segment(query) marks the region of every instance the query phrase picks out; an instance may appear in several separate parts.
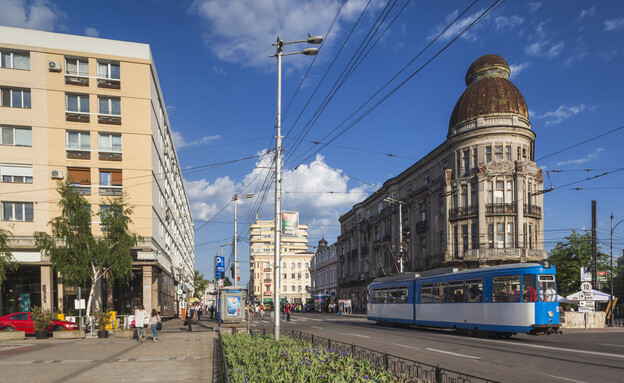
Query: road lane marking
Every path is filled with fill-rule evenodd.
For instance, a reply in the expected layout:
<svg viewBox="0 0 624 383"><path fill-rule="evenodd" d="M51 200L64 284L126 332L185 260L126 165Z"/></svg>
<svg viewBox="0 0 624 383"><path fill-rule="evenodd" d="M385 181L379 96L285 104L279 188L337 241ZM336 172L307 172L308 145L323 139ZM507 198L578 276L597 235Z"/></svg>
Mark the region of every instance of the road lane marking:
<svg viewBox="0 0 624 383"><path fill-rule="evenodd" d="M556 376L554 375L547 375L547 376L558 379L571 382L580 383L588 383L583 381L568 378Z"/></svg>
<svg viewBox="0 0 624 383"><path fill-rule="evenodd" d="M93 362L93 360L61 360L61 363L89 363Z"/></svg>
<svg viewBox="0 0 624 383"><path fill-rule="evenodd" d="M349 335L365 338L369 339L372 337L368 336L362 335L351 333L347 334Z"/></svg>
<svg viewBox="0 0 624 383"><path fill-rule="evenodd" d="M317 326L311 326L312 328L321 329L321 330L324 328Z"/></svg>
<svg viewBox="0 0 624 383"><path fill-rule="evenodd" d="M482 342L486 342L504 344L512 346L522 346L532 348L551 350L565 352L585 354L592 355L612 357L624 359L624 355L590 351L572 349L568 349L555 347L538 345L530 344L525 344L517 342L502 341L486 339L474 339Z"/></svg>
<svg viewBox="0 0 624 383"><path fill-rule="evenodd" d="M607 346L618 347L624 347L624 345L608 344L598 344L601 345Z"/></svg>
<svg viewBox="0 0 624 383"><path fill-rule="evenodd" d="M420 349L420 348L412 346L399 344L397 344L395 345L399 346L412 349L418 349L416 350Z"/></svg>
<svg viewBox="0 0 624 383"><path fill-rule="evenodd" d="M442 353L457 356L462 357L479 360L482 358L474 356L473 356L456 353L451 352L447 351L439 350L430 348L426 348L426 350Z"/></svg>

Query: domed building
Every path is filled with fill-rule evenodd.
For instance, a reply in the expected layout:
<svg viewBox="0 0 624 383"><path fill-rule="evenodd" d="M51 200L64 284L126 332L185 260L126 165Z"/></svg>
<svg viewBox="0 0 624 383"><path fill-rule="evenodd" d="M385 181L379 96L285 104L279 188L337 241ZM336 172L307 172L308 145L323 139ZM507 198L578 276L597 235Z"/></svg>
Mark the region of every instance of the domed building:
<svg viewBox="0 0 624 383"><path fill-rule="evenodd" d="M373 278L395 274L400 270L419 272L441 267L474 268L517 262L537 262L547 256L543 248L542 173L534 161L535 134L531 129L527 105L521 93L509 79L511 71L506 59L491 53L479 58L471 64L465 76L466 88L451 113L446 141L398 176L386 181L381 189L340 217L341 233L338 239L340 297L353 299L356 305L367 303L366 288Z"/></svg>

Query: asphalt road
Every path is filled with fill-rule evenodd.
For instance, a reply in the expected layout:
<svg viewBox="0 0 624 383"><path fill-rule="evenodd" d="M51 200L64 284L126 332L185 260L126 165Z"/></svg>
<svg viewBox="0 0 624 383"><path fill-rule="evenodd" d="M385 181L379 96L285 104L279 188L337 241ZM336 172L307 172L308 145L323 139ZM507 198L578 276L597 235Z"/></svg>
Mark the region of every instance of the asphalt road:
<svg viewBox="0 0 624 383"><path fill-rule="evenodd" d="M339 317L332 314L293 314L290 322L281 322L282 331L295 330L328 338L334 341L346 342L409 359L476 376L503 382L624 382L624 328L597 331L569 330L557 335L542 336L517 335L509 339L499 339L479 338L457 335L445 330L393 327L380 327L362 317ZM263 329L272 332L273 324L270 315L265 314L264 318L254 318L253 329Z"/></svg>

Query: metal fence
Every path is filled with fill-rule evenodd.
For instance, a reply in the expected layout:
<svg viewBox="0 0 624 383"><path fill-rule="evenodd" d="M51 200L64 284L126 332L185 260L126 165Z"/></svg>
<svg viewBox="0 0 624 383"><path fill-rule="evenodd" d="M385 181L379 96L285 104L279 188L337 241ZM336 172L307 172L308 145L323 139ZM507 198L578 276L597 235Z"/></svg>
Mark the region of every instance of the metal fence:
<svg viewBox="0 0 624 383"><path fill-rule="evenodd" d="M342 352L346 352L355 357L369 362L378 368L387 370L396 376L415 381L421 381L435 383L497 383L497 381L479 377L404 358L383 352L370 349L352 344L337 341L311 334L292 330L290 331L285 331L283 335L289 335L294 338L308 341L323 348L331 349ZM226 377L224 381L229 382L224 354L221 354L223 361L221 365ZM266 328L259 331L250 331L252 336L267 336ZM223 353L223 346L220 344L221 353ZM219 343L221 343L221 339L219 334Z"/></svg>

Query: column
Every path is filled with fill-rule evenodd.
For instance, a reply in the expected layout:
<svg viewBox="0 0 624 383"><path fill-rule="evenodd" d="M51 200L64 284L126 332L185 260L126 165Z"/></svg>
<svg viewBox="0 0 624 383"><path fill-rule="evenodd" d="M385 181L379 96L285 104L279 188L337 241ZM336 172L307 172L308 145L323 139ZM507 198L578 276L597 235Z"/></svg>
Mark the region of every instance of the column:
<svg viewBox="0 0 624 383"><path fill-rule="evenodd" d="M40 286L41 290L41 307L48 310L52 311L54 307L53 296L53 271L51 266L40 266L41 278L41 282Z"/></svg>
<svg viewBox="0 0 624 383"><path fill-rule="evenodd" d="M58 311L62 312L60 313L65 313L64 304L64 286L62 277L60 273L61 272L57 272L57 305ZM1 306L1 302L0 300L0 304Z"/></svg>
<svg viewBox="0 0 624 383"><path fill-rule="evenodd" d="M142 297L143 305L146 311L150 313L153 307L152 304L152 266L143 266L142 269Z"/></svg>
<svg viewBox="0 0 624 383"><path fill-rule="evenodd" d="M161 288L160 284L160 280L158 277L158 271L156 274L152 276L151 292L152 292L151 298L152 302L152 308L155 308L159 313L160 311L162 315L161 308L161 303L159 299L159 293Z"/></svg>

